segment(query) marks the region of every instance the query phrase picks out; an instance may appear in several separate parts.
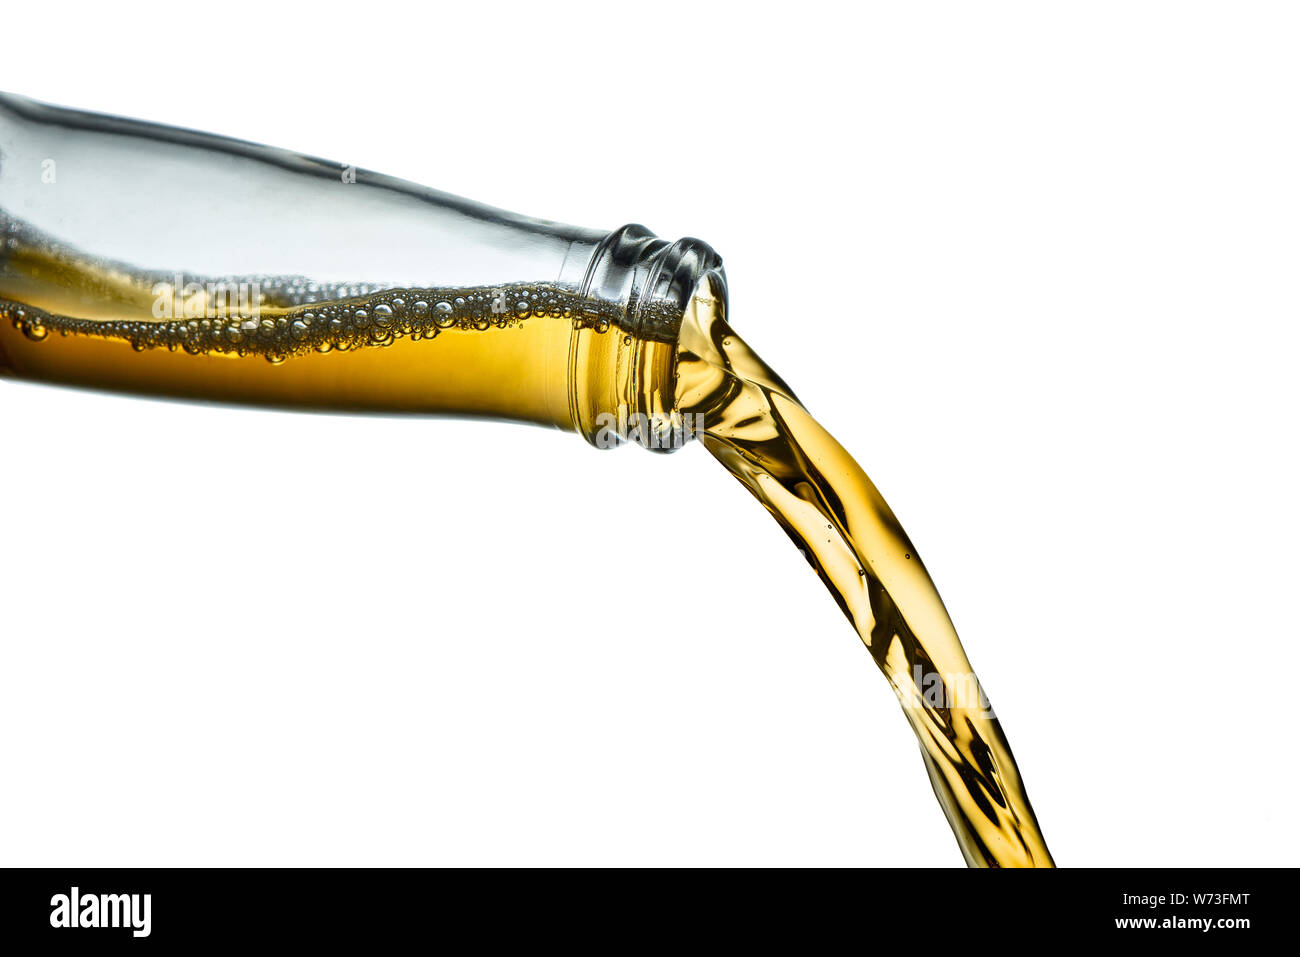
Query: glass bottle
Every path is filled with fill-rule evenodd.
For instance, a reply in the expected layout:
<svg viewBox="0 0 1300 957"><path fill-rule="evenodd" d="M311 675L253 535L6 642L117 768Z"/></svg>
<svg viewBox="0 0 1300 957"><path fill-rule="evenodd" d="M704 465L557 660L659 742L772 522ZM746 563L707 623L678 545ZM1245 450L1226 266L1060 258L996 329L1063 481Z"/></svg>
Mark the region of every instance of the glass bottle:
<svg viewBox="0 0 1300 957"><path fill-rule="evenodd" d="M630 435L648 445L672 447L644 427L671 428L674 344L686 304L704 276L725 293L721 259L699 239L665 241L638 224L606 232L524 217L383 175L248 142L145 122L60 108L0 93L0 373L32 380L177 397L312 409L480 416L557 426L606 447Z"/></svg>

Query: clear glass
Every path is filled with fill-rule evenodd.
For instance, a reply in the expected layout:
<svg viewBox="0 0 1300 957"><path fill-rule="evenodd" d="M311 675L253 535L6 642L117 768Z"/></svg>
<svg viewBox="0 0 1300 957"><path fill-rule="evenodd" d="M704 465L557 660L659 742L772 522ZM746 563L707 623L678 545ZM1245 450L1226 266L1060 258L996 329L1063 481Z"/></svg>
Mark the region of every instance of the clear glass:
<svg viewBox="0 0 1300 957"><path fill-rule="evenodd" d="M267 146L134 120L63 109L0 93L0 333L0 372L45 381L221 401L243 401L321 409L478 415L555 425L593 437L599 414L671 405L671 348L690 294L706 271L721 277L721 260L706 244L690 238L668 243L637 224L607 232L525 217L394 178Z"/></svg>

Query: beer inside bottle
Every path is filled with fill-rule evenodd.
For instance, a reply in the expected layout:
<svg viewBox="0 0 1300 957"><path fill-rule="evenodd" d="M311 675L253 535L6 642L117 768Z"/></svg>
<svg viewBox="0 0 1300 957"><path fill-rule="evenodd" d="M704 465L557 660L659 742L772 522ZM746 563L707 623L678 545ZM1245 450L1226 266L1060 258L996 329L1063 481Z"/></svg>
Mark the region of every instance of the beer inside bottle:
<svg viewBox="0 0 1300 957"><path fill-rule="evenodd" d="M604 448L626 440L668 451L695 437L751 492L804 552L898 696L920 744L926 770L967 862L975 866L1053 866L1013 756L916 549L870 479L728 324L725 276L717 253L697 239L669 242L634 224L607 233L523 217L364 170L239 141L130 120L66 110L0 94L0 373L29 380L179 398L321 410L479 416L559 427Z"/></svg>
<svg viewBox="0 0 1300 957"><path fill-rule="evenodd" d="M524 217L353 167L217 136L58 108L0 94L0 373L29 379L174 397L328 410L466 415L532 422L578 432L593 441L612 438L606 422L658 422L670 414L673 349L680 318L699 276L722 265L708 245L688 238L672 244L633 224L608 233Z"/></svg>

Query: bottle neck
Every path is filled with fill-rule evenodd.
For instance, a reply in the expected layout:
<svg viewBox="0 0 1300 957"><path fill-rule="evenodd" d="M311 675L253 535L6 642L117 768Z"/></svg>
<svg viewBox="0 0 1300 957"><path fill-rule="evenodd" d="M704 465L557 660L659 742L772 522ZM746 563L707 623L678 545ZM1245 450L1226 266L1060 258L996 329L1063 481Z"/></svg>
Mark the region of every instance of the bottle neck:
<svg viewBox="0 0 1300 957"><path fill-rule="evenodd" d="M674 399L676 348L684 313L698 286L707 276L716 295L726 299L726 286L721 257L707 244L697 239L663 240L636 223L611 232L595 249L577 292L602 312L610 311L620 317L609 331L583 326L575 328L569 359L570 406L573 429L598 448L606 448L631 440L655 451L672 451L691 437L675 416Z"/></svg>

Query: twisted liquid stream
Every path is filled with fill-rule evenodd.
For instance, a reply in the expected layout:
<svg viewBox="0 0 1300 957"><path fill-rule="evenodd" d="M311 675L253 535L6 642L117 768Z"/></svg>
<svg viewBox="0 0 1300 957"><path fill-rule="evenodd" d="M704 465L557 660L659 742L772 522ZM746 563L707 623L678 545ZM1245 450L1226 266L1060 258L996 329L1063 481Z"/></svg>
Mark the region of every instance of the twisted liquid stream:
<svg viewBox="0 0 1300 957"><path fill-rule="evenodd" d="M1004 733L983 696L949 616L913 545L891 510L864 471L800 404L789 387L737 336L724 319L722 301L705 281L688 307L677 349L676 408L703 416L702 443L762 504L805 554L891 684L918 739L932 786L969 866L1046 868L1053 865Z"/></svg>

